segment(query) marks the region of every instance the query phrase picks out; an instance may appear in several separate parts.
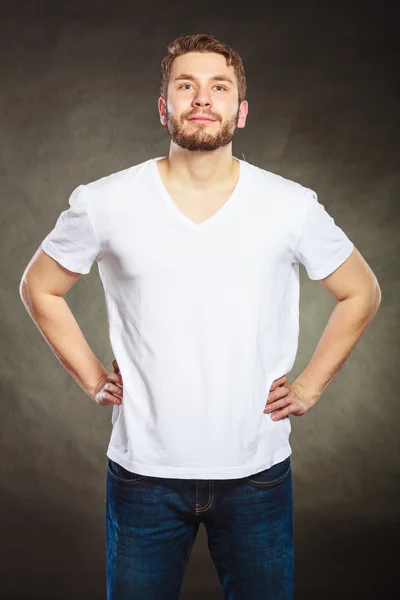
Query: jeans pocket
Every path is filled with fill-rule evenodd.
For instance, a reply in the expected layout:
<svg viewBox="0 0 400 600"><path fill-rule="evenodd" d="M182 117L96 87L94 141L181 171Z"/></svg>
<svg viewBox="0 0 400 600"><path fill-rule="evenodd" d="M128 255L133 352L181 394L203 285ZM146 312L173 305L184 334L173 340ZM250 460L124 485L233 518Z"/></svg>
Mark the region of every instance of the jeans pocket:
<svg viewBox="0 0 400 600"><path fill-rule="evenodd" d="M129 471L123 467L118 463L108 458L107 465L107 469L109 474L116 480L120 483L132 485L137 484L146 480L150 478L150 476L143 475Z"/></svg>
<svg viewBox="0 0 400 600"><path fill-rule="evenodd" d="M290 455L285 460L278 463L269 468L249 476L244 477L244 481L256 487L263 488L272 487L277 485L283 481L289 474L291 469Z"/></svg>

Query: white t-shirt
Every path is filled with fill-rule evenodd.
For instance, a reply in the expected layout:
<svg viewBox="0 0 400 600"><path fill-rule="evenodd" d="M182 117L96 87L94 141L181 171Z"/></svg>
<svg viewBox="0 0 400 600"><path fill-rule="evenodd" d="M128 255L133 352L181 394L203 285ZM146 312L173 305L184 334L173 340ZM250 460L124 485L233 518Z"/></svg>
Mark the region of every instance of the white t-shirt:
<svg viewBox="0 0 400 600"><path fill-rule="evenodd" d="M270 467L290 456L290 418L274 421L263 412L272 381L291 372L297 352L299 328L299 262L304 265L311 280L327 277L349 257L355 246L319 202L313 190L241 160L239 180L229 200L211 217L197 225L180 211L165 188L157 168L157 157L76 188L70 196L68 209L61 213L54 228L42 242L43 250L70 271L87 274L96 260L105 294L110 342L123 379L123 403L112 408L112 431L106 455L130 471L156 477L191 479L231 479L244 477Z"/></svg>

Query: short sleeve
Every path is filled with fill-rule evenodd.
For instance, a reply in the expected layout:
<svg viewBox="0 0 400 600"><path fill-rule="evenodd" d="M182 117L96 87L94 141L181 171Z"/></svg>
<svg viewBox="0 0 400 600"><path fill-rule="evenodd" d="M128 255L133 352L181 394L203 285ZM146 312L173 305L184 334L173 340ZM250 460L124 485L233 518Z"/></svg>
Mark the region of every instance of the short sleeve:
<svg viewBox="0 0 400 600"><path fill-rule="evenodd" d="M61 213L53 229L45 238L41 244L42 249L50 256L70 271L86 274L90 272L91 267L99 254L100 250L96 235L88 213L87 196L86 185L80 185L74 189L69 199L70 208Z"/></svg>
<svg viewBox="0 0 400 600"><path fill-rule="evenodd" d="M310 279L315 280L320 280L329 275L339 267L350 255L354 248L354 244L345 233L335 222L318 200L317 195L313 190L308 190L308 197L309 203L295 253L295 259L304 265Z"/></svg>

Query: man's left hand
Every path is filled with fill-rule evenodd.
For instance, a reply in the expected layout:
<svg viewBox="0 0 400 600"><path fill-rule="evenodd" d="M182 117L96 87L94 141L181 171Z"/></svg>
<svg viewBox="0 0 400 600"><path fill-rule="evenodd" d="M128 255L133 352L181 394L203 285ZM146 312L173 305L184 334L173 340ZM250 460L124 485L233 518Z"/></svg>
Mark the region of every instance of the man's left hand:
<svg viewBox="0 0 400 600"><path fill-rule="evenodd" d="M286 383L286 376L274 381L271 387L267 402L263 412L267 414L271 414L271 419L275 421L285 418L292 414L296 416L301 416L308 412L315 404L318 399L315 394L310 392L301 384L295 382L291 384Z"/></svg>

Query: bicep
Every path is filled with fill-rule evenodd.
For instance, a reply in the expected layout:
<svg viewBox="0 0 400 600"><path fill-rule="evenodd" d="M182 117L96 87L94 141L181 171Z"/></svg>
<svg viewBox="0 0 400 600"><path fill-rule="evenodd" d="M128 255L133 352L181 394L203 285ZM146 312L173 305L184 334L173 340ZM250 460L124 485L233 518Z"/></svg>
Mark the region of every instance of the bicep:
<svg viewBox="0 0 400 600"><path fill-rule="evenodd" d="M31 297L36 294L48 294L60 296L64 296L76 282L82 274L71 271L64 267L54 259L44 252L40 246L34 255L26 268L22 278L20 289L22 295L27 288Z"/></svg>
<svg viewBox="0 0 400 600"><path fill-rule="evenodd" d="M349 256L338 268L325 278L319 280L322 286L338 301L354 296L362 294L369 294L375 290L378 294L380 289L377 280L373 272L356 247Z"/></svg>

